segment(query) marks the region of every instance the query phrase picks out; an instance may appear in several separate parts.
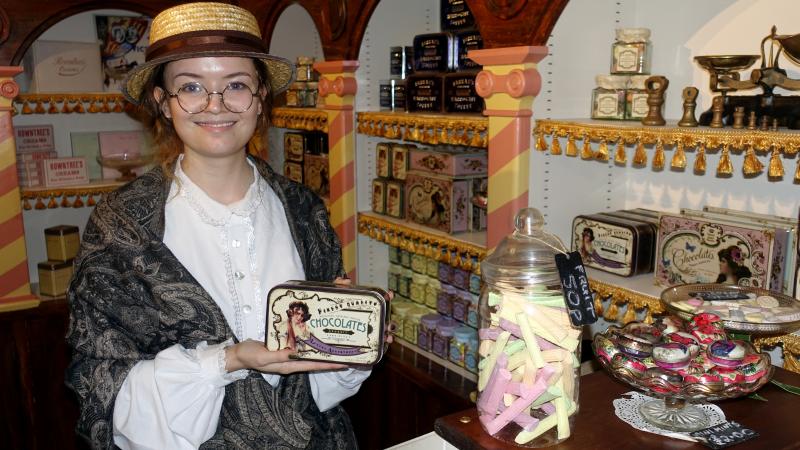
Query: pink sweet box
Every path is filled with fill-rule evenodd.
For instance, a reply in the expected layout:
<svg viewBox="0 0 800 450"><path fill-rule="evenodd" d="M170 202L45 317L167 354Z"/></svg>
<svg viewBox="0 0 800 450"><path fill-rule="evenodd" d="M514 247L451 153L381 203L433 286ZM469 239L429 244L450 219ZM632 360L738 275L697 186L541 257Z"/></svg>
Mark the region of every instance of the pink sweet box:
<svg viewBox="0 0 800 450"><path fill-rule="evenodd" d="M457 151L449 151L435 150L420 148L413 148L410 152L410 169L436 174L455 177L460 176L484 175L488 173L488 160L486 152L470 153L465 153Z"/></svg>
<svg viewBox="0 0 800 450"><path fill-rule="evenodd" d="M49 187L74 185L79 184L84 184L89 182L88 169L86 159L82 157L71 157L69 158L60 158L44 160L44 164L45 185Z"/></svg>

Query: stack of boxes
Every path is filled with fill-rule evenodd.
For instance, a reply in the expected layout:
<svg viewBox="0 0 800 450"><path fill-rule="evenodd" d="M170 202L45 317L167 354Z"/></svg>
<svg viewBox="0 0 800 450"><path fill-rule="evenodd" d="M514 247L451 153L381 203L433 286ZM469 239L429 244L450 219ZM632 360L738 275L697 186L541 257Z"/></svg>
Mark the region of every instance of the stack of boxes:
<svg viewBox="0 0 800 450"><path fill-rule="evenodd" d="M14 128L15 134L17 169L17 173L20 186L25 187L41 186L45 184L44 160L58 158L55 149L52 125L36 125L34 126L19 126Z"/></svg>
<svg viewBox="0 0 800 450"><path fill-rule="evenodd" d="M405 200L406 196L405 181L407 176L409 160L409 152L416 147L414 145L397 143L381 142L376 145L376 173L378 177L373 180L372 191L372 211L378 213L397 218L404 218L406 207Z"/></svg>
<svg viewBox="0 0 800 450"><path fill-rule="evenodd" d="M46 296L63 296L66 292L73 273L73 260L77 254L80 243L79 230L77 226L65 225L60 225L44 229L48 261L38 263L39 289L40 294Z"/></svg>
<svg viewBox="0 0 800 450"><path fill-rule="evenodd" d="M285 132L284 137L284 175L291 180L304 184L321 197L328 197L330 191L328 149L328 138L326 133L316 132Z"/></svg>
<svg viewBox="0 0 800 450"><path fill-rule="evenodd" d="M641 120L648 114L647 95L645 88L645 82L650 75L651 47L649 39L651 30L644 28L616 29L616 39L612 46L610 75L596 75L596 81L597 87L592 92L591 119L632 120Z"/></svg>
<svg viewBox="0 0 800 450"><path fill-rule="evenodd" d="M312 108L318 106L318 80L319 74L313 69L314 57L300 56L297 57L296 72L296 81L290 85L285 94L286 106L291 107L305 107Z"/></svg>
<svg viewBox="0 0 800 450"><path fill-rule="evenodd" d="M473 372L477 372L477 352L478 302L481 286L480 276L425 256L413 253L390 246L388 287L397 294L392 304L392 320L398 324L398 336L410 343L441 358L446 359Z"/></svg>

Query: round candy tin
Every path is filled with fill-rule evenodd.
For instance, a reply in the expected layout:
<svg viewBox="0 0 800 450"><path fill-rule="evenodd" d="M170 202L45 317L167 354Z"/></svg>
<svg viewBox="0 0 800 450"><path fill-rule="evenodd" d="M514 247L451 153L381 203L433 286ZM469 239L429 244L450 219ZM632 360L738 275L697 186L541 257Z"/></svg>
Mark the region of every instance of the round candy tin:
<svg viewBox="0 0 800 450"><path fill-rule="evenodd" d="M672 333L684 330L685 324L681 319L675 316L667 316L658 320L656 327L660 329L663 335L668 335Z"/></svg>
<svg viewBox="0 0 800 450"><path fill-rule="evenodd" d="M741 341L733 340L717 340L710 344L708 348L708 359L717 365L730 368L734 368L741 365L746 353L746 348Z"/></svg>
<svg viewBox="0 0 800 450"><path fill-rule="evenodd" d="M720 340L724 340L726 336L725 335L724 331L718 329L713 326L706 325L694 328L690 333L697 338L701 344L706 345L710 344L715 341Z"/></svg>
<svg viewBox="0 0 800 450"><path fill-rule="evenodd" d="M691 358L691 355L687 346L676 342L668 343L658 344L653 347L652 356L657 366L666 369L672 369L672 370L684 367L688 365Z"/></svg>
<svg viewBox="0 0 800 450"><path fill-rule="evenodd" d="M623 333L638 340L652 344L659 342L663 333L655 326L639 322L631 322L623 328Z"/></svg>
<svg viewBox="0 0 800 450"><path fill-rule="evenodd" d="M633 376L639 378L643 375L647 368L642 362L637 359L622 353L619 353L612 358L612 366L619 367L623 367L629 370Z"/></svg>
<svg viewBox="0 0 800 450"><path fill-rule="evenodd" d="M693 316L690 323L690 327L695 328L701 327L709 325L718 330L723 332L723 328L721 320L717 315L710 313L700 313Z"/></svg>
<svg viewBox="0 0 800 450"><path fill-rule="evenodd" d="M733 384L739 384L745 381L745 378L742 372L734 368L729 368L718 366L711 370L711 374L717 374L721 379L724 385L727 386Z"/></svg>
<svg viewBox="0 0 800 450"><path fill-rule="evenodd" d="M665 339L666 342L673 342L681 344L687 347L688 350L692 357L697 356L700 352L701 349L700 342L695 336L687 332L683 331L676 331L676 332L668 334Z"/></svg>
<svg viewBox="0 0 800 450"><path fill-rule="evenodd" d="M742 362L742 364L738 369L743 375L746 382L751 383L756 381L765 376L768 372L768 367L765 358L757 354L750 354L746 355Z"/></svg>
<svg viewBox="0 0 800 450"><path fill-rule="evenodd" d="M610 339L603 336L598 336L596 340L598 344L596 347L597 356L604 359L605 361L610 362L611 360L619 351L615 344Z"/></svg>
<svg viewBox="0 0 800 450"><path fill-rule="evenodd" d="M619 350L627 355L637 358L645 358L651 355L653 346L653 344L637 337L626 333L616 333L616 343Z"/></svg>

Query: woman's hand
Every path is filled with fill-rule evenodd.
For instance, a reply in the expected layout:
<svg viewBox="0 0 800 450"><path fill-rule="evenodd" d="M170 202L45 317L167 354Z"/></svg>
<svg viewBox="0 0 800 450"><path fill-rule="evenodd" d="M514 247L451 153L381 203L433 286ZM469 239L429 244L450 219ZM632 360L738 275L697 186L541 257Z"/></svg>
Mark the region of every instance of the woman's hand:
<svg viewBox="0 0 800 450"><path fill-rule="evenodd" d="M297 372L326 371L344 369L347 365L312 361L292 360L290 356L296 352L288 349L277 351L268 351L263 342L252 340L247 340L226 348L225 359L227 372L231 372L242 369L250 369L266 373L289 374Z"/></svg>

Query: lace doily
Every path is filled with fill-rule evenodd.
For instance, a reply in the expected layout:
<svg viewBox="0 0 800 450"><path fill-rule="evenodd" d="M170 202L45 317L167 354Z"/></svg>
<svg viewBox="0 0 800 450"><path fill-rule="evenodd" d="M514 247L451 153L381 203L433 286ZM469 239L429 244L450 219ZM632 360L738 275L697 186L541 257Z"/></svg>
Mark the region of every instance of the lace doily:
<svg viewBox="0 0 800 450"><path fill-rule="evenodd" d="M623 394L621 398L613 400L615 414L622 420L638 430L673 438L692 441L697 441L687 434L661 429L645 421L639 411L639 407L644 403L654 399L654 397L647 396L635 391L631 391ZM718 406L706 403L693 405L703 410L709 418L709 427L724 423L726 420L724 413Z"/></svg>

